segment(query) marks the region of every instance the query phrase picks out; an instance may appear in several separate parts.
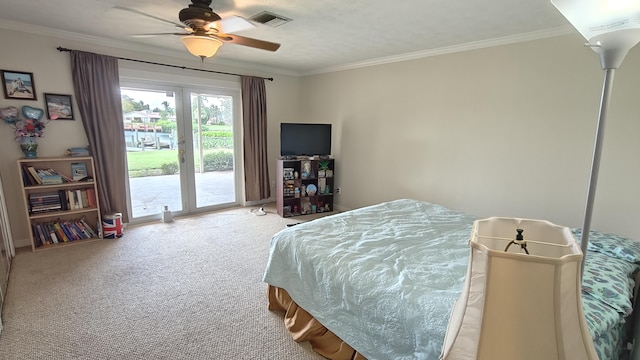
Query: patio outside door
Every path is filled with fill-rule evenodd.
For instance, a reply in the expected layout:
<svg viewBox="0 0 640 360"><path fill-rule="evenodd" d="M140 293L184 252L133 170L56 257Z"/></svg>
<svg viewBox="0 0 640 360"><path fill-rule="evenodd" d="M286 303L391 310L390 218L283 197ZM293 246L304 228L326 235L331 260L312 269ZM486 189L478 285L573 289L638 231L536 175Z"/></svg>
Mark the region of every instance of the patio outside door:
<svg viewBox="0 0 640 360"><path fill-rule="evenodd" d="M194 91L175 86L162 86L129 84L121 88L128 166L129 201L132 223L158 219L165 206L175 215L180 215L211 210L225 206L235 205L237 201L236 186L239 180L235 168L235 125L237 121L237 102L233 94L221 94L216 91Z"/></svg>

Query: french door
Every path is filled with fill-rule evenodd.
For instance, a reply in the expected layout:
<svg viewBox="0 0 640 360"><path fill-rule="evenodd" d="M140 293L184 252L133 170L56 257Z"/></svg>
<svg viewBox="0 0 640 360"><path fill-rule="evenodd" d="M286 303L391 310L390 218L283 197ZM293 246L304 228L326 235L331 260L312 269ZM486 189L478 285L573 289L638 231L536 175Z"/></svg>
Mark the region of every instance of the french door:
<svg viewBox="0 0 640 360"><path fill-rule="evenodd" d="M123 111L124 132L128 164L129 207L132 223L158 219L165 207L175 215L195 213L238 204L238 196L241 178L236 161L240 152L238 136L239 121L239 91L213 88L188 88L178 86L122 82L121 91Z"/></svg>

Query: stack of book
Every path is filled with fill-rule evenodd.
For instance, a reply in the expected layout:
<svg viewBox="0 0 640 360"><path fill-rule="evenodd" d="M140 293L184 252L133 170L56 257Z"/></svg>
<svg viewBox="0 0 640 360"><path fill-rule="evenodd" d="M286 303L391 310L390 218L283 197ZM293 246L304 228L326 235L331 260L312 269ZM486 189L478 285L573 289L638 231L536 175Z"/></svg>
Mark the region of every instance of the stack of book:
<svg viewBox="0 0 640 360"><path fill-rule="evenodd" d="M80 209L87 208L97 208L97 203L95 191L93 188L87 188L85 189L67 190L61 193L61 198L64 203L66 203L66 210Z"/></svg>
<svg viewBox="0 0 640 360"><path fill-rule="evenodd" d="M80 219L71 219L63 220L59 219L51 222L42 222L32 223L32 230L36 247L52 244L68 242L85 239L95 238L99 237L95 229L88 224L85 218Z"/></svg>
<svg viewBox="0 0 640 360"><path fill-rule="evenodd" d="M46 185L54 185L61 184L67 182L73 182L73 179L59 173L52 169L37 169L32 166L27 165L23 165L22 169L22 173L23 183L25 186Z"/></svg>
<svg viewBox="0 0 640 360"><path fill-rule="evenodd" d="M88 156L90 155L88 146L87 148L82 148L77 147L73 148L69 148L68 150L68 153L69 155L74 157L83 156Z"/></svg>
<svg viewBox="0 0 640 360"><path fill-rule="evenodd" d="M86 208L97 208L97 203L95 191L93 188L85 188L87 189L59 190L55 192L39 193L33 193L28 196L30 214L37 214L52 211L81 209Z"/></svg>
<svg viewBox="0 0 640 360"><path fill-rule="evenodd" d="M29 194L29 205L30 213L34 214L51 211L57 211L63 209L62 201L58 192L53 192L51 193L47 193Z"/></svg>

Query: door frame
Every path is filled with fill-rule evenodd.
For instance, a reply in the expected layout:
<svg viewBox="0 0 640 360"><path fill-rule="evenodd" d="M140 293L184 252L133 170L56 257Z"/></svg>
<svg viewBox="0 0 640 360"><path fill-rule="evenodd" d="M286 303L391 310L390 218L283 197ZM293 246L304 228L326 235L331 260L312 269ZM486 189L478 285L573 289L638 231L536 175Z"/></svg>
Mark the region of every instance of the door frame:
<svg viewBox="0 0 640 360"><path fill-rule="evenodd" d="M241 96L240 90L233 90L216 87L202 87L184 86L182 95L184 116L187 116L186 109L191 107L191 94L202 95L219 95L232 97L233 101L233 127L234 175L235 202L198 208L197 209L195 175L188 181L183 178L181 172L181 181L186 181L188 188L187 201L188 205L187 212L192 213L202 212L236 206L240 204L244 204L244 183L242 180L244 177L242 135ZM186 151L185 156L186 174L195 174L195 159L193 149L191 145L191 151ZM193 144L193 129L185 129L182 130L185 135L185 144ZM190 128L193 121L191 118L190 121L184 121L183 125ZM185 210L184 199L183 201L183 211ZM192 112L187 115L191 116Z"/></svg>
<svg viewBox="0 0 640 360"><path fill-rule="evenodd" d="M132 68L123 67L121 63L120 68L120 87L145 88L152 90L172 90L176 95L176 120L178 124L178 116L190 115L186 109L191 107L190 100L185 100L192 91L208 94L217 94L229 96L233 96L234 125L234 166L235 202L199 208L195 207L195 196L189 196L195 194L195 181L188 181L181 188L182 204L182 210L173 214L177 216L193 213L207 212L225 208L234 207L245 204L243 153L241 90L240 81L234 82L181 75L158 73ZM181 183L187 171L193 171L194 167L192 150L186 151L185 166L180 169ZM129 219L131 224L153 221L161 218L161 213ZM183 130L185 144L178 144L178 148L192 143L192 132ZM126 204L131 212L131 201L128 196ZM127 194L130 194L129 184L126 180ZM182 96L182 102L178 97ZM183 124L188 122L183 120Z"/></svg>

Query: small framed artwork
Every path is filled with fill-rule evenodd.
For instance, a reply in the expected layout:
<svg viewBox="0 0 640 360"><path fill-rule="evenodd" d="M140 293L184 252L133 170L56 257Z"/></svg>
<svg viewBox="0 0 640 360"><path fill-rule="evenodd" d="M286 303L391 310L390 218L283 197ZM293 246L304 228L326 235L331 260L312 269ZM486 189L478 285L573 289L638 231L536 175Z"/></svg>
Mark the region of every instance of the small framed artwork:
<svg viewBox="0 0 640 360"><path fill-rule="evenodd" d="M32 73L6 70L0 70L5 98L8 99L37 100L34 81Z"/></svg>
<svg viewBox="0 0 640 360"><path fill-rule="evenodd" d="M74 120L72 104L72 96L70 95L58 94L44 93L45 100L46 104L47 113L47 117L52 120Z"/></svg>

